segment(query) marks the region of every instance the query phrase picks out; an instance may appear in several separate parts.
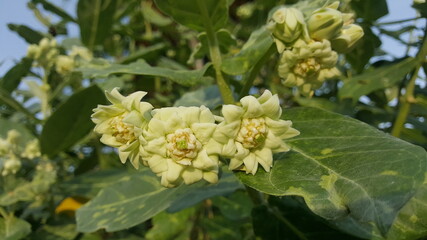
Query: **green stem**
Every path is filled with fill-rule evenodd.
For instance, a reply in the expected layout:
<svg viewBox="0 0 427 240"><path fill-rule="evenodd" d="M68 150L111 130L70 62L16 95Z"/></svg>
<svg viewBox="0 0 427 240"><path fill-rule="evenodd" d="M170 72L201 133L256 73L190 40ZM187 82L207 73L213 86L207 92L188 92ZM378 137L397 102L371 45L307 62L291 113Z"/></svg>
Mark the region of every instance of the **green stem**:
<svg viewBox="0 0 427 240"><path fill-rule="evenodd" d="M225 80L223 76L221 71L222 59L216 34L210 20L209 16L209 12L204 3L203 0L197 0L198 7L201 11L203 18L205 24L208 41L210 56L213 66L215 70L217 84L221 94L224 104L234 104L235 101L230 87Z"/></svg>
<svg viewBox="0 0 427 240"><path fill-rule="evenodd" d="M8 213L3 209L5 208L0 207L0 215L5 219L9 218L10 217Z"/></svg>
<svg viewBox="0 0 427 240"><path fill-rule="evenodd" d="M245 84L242 89L239 96L241 98L247 95L248 94L250 89L253 85L253 83L261 68L264 64L269 58L276 50L276 48L274 44L273 43L264 55L252 68L249 74L246 79Z"/></svg>
<svg viewBox="0 0 427 240"><path fill-rule="evenodd" d="M30 112L17 101L10 96L7 92L0 88L0 100L16 110L23 113L24 114L32 120L39 123L41 121L38 119Z"/></svg>
<svg viewBox="0 0 427 240"><path fill-rule="evenodd" d="M410 111L411 104L416 102L414 95L415 83L418 77L418 73L421 67L425 60L427 53L427 37L425 37L423 44L416 57L417 60L417 64L409 82L405 89L405 93L402 97L400 101L400 105L398 114L392 128L391 135L396 137L400 137L402 131L405 123Z"/></svg>
<svg viewBox="0 0 427 240"><path fill-rule="evenodd" d="M422 18L420 17L415 17L413 18L405 19L394 21L386 22L378 23L374 24L377 26L388 25L398 24L410 21L414 21Z"/></svg>

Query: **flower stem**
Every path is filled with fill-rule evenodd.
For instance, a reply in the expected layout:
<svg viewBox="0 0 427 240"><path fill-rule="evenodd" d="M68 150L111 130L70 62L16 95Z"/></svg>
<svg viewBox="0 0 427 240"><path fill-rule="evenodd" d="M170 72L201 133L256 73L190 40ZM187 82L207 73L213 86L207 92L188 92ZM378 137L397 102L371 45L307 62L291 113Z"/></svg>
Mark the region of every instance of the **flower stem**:
<svg viewBox="0 0 427 240"><path fill-rule="evenodd" d="M222 99L225 104L234 104L235 101L230 87L225 80L221 71L222 59L220 51L219 46L218 40L214 29L212 25L208 10L205 4L204 5L204 0L198 0L197 3L203 17L203 21L205 25L206 32L208 39L208 43L209 47L210 57L214 67L216 76L216 81L221 94Z"/></svg>
<svg viewBox="0 0 427 240"><path fill-rule="evenodd" d="M425 60L427 53L427 39L425 36L423 44L416 57L417 60L417 64L409 82L405 89L405 93L402 97L400 101L400 105L398 114L392 128L391 135L396 137L400 137L402 131L405 123L410 111L410 106L417 101L414 96L415 82L418 77L418 73L421 67Z"/></svg>

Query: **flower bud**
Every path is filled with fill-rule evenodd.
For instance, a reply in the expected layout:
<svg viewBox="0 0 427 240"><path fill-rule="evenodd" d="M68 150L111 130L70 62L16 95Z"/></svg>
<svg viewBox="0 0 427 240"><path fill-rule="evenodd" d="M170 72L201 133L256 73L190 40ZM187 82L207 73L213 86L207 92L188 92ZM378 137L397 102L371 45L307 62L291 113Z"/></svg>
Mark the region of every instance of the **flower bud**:
<svg viewBox="0 0 427 240"><path fill-rule="evenodd" d="M272 33L276 41L276 45L279 41L278 48L281 53L280 48L285 48L279 46L281 45L293 42L299 38L300 38L301 34L304 34L305 29L305 23L304 18L302 12L297 9L293 8L286 8L282 7L275 11L269 21L268 28ZM284 43L280 43L280 41Z"/></svg>
<svg viewBox="0 0 427 240"><path fill-rule="evenodd" d="M354 24L349 24L351 25L345 26L343 27L340 34L335 38L331 40L331 44L333 49L338 52L343 53L347 52L352 49L359 40L363 37L364 33L363 28L359 26Z"/></svg>
<svg viewBox="0 0 427 240"><path fill-rule="evenodd" d="M2 174L4 176L11 174L16 174L20 169L22 165L21 161L15 157L8 158L10 159L5 160L3 167Z"/></svg>
<svg viewBox="0 0 427 240"><path fill-rule="evenodd" d="M310 17L307 22L308 28L309 33L311 38L319 41L325 39L331 39L337 35L338 35L343 25L343 17L341 12L337 10L330 8L322 8L314 11Z"/></svg>
<svg viewBox="0 0 427 240"><path fill-rule="evenodd" d="M59 74L64 75L68 74L69 73L73 70L75 65L74 62L73 58L70 57L65 55L59 55L56 59L55 66L56 64L56 70Z"/></svg>

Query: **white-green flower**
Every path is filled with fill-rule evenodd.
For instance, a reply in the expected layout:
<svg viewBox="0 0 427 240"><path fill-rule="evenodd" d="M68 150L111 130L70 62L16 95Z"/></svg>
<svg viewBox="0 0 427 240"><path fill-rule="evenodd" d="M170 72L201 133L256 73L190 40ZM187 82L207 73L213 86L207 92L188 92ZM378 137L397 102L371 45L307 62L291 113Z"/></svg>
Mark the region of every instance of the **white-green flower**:
<svg viewBox="0 0 427 240"><path fill-rule="evenodd" d="M153 116L149 123L147 129L143 131L144 141L141 141L141 153L144 163L155 173L161 177L161 184L166 187L175 187L182 183L189 184L199 181L203 179L211 183L216 183L218 180L218 154L213 151L214 141L212 137L217 127L214 116L208 108L203 106L199 107L170 107L153 110Z"/></svg>
<svg viewBox="0 0 427 240"><path fill-rule="evenodd" d="M290 148L283 140L299 135L299 131L291 127L293 122L286 120L280 120L282 110L280 106L278 95L272 95L270 91L266 90L258 99L252 96L246 96L240 100L241 106L231 105L224 105L222 111L224 119L218 126L214 138L219 144L213 149L222 155L230 158L229 170L243 170L247 173L256 174L259 164L263 167L265 171L269 172L273 162L273 153L290 151Z"/></svg>
<svg viewBox="0 0 427 240"><path fill-rule="evenodd" d="M55 39L44 38L38 43L40 44L31 44L28 48L27 53L27 57L34 59L36 62L36 66L40 66L44 68L44 69L48 69L54 65L55 63L56 57L58 56L59 52L56 41Z"/></svg>
<svg viewBox="0 0 427 240"><path fill-rule="evenodd" d="M279 76L281 76L284 80L284 84L290 87L297 86L304 95L313 95L313 89L319 88L326 79L332 78L340 75L340 73L336 67L338 56L336 52L331 49L330 41L326 40L320 41L312 41L309 43L302 41L298 41L291 50L287 50L282 53L278 69Z"/></svg>
<svg viewBox="0 0 427 240"><path fill-rule="evenodd" d="M62 75L65 75L69 73L74 69L75 65L75 63L72 57L64 55L59 55L56 59L55 64L56 72L57 72Z"/></svg>
<svg viewBox="0 0 427 240"><path fill-rule="evenodd" d="M143 128L147 126L148 122L151 118L152 105L146 102L141 102L141 99L148 93L141 91L136 92L126 97L121 95L116 87L110 92L106 92L106 97L113 105L98 105L98 107L93 110L92 120L96 125L94 131L102 135L101 140L104 144L117 148L118 148L119 156L123 164L129 158L133 166L138 169L140 157L139 148L142 131Z"/></svg>

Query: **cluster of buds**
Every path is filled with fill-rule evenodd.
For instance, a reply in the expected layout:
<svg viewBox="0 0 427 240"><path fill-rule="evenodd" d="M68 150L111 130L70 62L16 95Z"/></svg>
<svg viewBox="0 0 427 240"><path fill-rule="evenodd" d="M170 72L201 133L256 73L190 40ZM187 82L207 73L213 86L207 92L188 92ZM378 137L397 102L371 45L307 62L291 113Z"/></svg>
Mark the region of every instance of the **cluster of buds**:
<svg viewBox="0 0 427 240"><path fill-rule="evenodd" d="M85 47L73 46L71 50L68 55L60 55L59 47L55 39L44 38L37 44L31 44L28 48L27 53L27 57L35 60L37 66L39 66L46 70L51 69L54 65L56 72L62 75L66 75L70 73L75 68L79 66L82 62L86 61L90 61L93 57L91 52Z"/></svg>
<svg viewBox="0 0 427 240"><path fill-rule="evenodd" d="M251 96L244 97L239 101L241 106L233 105L223 105L222 116L215 116L206 106L196 107L170 107L155 109L148 102L140 102L147 92L138 91L126 97L121 95L116 88L110 92L105 92L112 105L100 105L94 109L92 119L96 126L94 131L102 135L101 140L104 144L117 148L120 159L124 163L129 159L133 166L138 169L141 164L151 169L157 176L161 177L161 184L166 187L175 187L183 183L189 184L202 180L212 183L217 183L221 156L229 159L229 170L241 170L251 174L256 174L259 163L267 173L271 169L273 162L272 153L285 152L290 149L283 140L300 134L297 130L293 129L291 121L280 120L282 112L278 97L267 90L258 98Z"/></svg>
<svg viewBox="0 0 427 240"><path fill-rule="evenodd" d="M7 138L0 138L0 153L1 173L4 176L12 174L16 174L20 169L22 165L20 157L21 158L33 159L40 156L40 152L37 140L30 141L26 144L24 148L20 147L21 140L21 134L17 130L13 129L7 132Z"/></svg>
<svg viewBox="0 0 427 240"><path fill-rule="evenodd" d="M353 23L353 15L341 13L338 9L339 3L338 1L332 4L316 10L311 13L305 20L302 12L297 9L283 7L278 9L272 14L267 27L271 31L279 53L281 54L281 58L279 68L279 74L283 79L285 85L290 87L297 86L303 94L310 96L314 94L313 90L321 86L325 80L338 76L339 72L336 67L337 59L337 53L345 53L351 50L364 34L363 29L359 26Z"/></svg>

